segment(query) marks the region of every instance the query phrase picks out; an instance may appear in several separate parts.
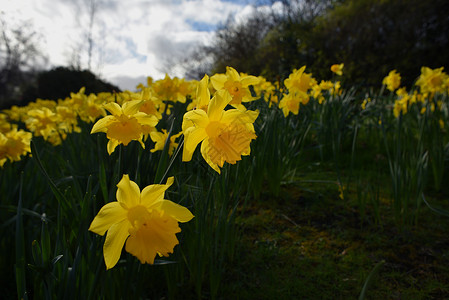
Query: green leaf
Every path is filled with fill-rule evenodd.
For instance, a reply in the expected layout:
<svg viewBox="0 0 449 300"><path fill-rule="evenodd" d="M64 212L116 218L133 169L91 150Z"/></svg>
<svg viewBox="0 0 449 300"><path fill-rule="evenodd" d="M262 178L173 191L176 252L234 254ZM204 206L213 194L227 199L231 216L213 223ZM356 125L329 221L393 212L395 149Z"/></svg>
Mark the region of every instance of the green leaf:
<svg viewBox="0 0 449 300"><path fill-rule="evenodd" d="M41 161L34 142L32 141L31 140L30 145L31 151L33 159L35 160L39 168L49 183L51 189L56 198L61 205L64 209L65 211L69 211L68 202L64 195L63 194L59 189L54 182L50 177L46 171Z"/></svg>
<svg viewBox="0 0 449 300"><path fill-rule="evenodd" d="M18 299L27 299L26 288L26 280L25 263L26 259L25 256L24 233L23 221L22 208L22 199L23 177L23 171L20 176L20 183L19 198L17 210L16 227L16 263L15 267L16 275L16 283L17 289Z"/></svg>
<svg viewBox="0 0 449 300"><path fill-rule="evenodd" d="M168 157L169 157L168 153L170 142L170 138L172 134L174 119L171 125L168 134L167 139L166 139L158 165L156 172L155 178L154 182L159 182L159 184L163 184L164 177L168 174L168 172L169 168L167 168L168 162Z"/></svg>
<svg viewBox="0 0 449 300"><path fill-rule="evenodd" d="M385 261L383 260L376 264L376 265L370 273L367 278L362 289L361 293L359 297L359 300L364 300L366 296L366 293L380 269L385 263Z"/></svg>
<svg viewBox="0 0 449 300"><path fill-rule="evenodd" d="M438 208L431 206L430 204L425 198L424 194L422 194L422 198L424 202L429 208L431 210L436 213L444 216L449 217L449 211L448 211Z"/></svg>

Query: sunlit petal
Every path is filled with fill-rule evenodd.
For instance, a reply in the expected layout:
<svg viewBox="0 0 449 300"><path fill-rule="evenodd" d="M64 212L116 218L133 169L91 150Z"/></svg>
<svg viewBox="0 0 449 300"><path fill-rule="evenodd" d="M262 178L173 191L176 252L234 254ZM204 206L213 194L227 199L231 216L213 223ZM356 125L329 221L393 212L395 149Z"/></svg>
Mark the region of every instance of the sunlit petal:
<svg viewBox="0 0 449 300"><path fill-rule="evenodd" d="M196 109L188 112L184 115L183 119L192 123L197 127L201 127L205 128L207 125L209 121L207 114L204 110L200 109ZM183 128L187 125L183 124Z"/></svg>
<svg viewBox="0 0 449 300"><path fill-rule="evenodd" d="M226 91L225 90L221 90L216 92L214 97L212 98L208 107L208 111L207 113L209 117L209 120L218 120L221 118L223 111L232 99L231 95Z"/></svg>
<svg viewBox="0 0 449 300"><path fill-rule="evenodd" d="M163 200L165 191L172 185L174 181L174 177L169 177L166 184L156 184L150 185L146 187L142 190L141 197L141 204L148 208L150 208L158 202Z"/></svg>
<svg viewBox="0 0 449 300"><path fill-rule="evenodd" d="M212 161L208 154L210 147L210 145L207 139L205 140L204 140L201 146L201 153L204 159L209 165L211 167L217 172L220 174L221 173L220 169L217 164L216 164L213 162Z"/></svg>
<svg viewBox="0 0 449 300"><path fill-rule="evenodd" d="M175 219L179 222L187 222L191 220L194 216L193 215L187 208L168 200L163 200L161 204L160 209Z"/></svg>
<svg viewBox="0 0 449 300"><path fill-rule="evenodd" d="M132 207L137 205L140 204L140 191L139 187L135 182L131 181L130 181L129 177L126 173L117 185L118 189L116 195L117 199L120 203L120 204L126 208Z"/></svg>
<svg viewBox="0 0 449 300"><path fill-rule="evenodd" d="M107 132L107 127L115 121L115 117L110 115L98 120L94 125L91 131L91 134L99 132Z"/></svg>
<svg viewBox="0 0 449 300"><path fill-rule="evenodd" d="M102 207L92 222L88 230L91 231L102 236L111 226L122 221L126 219L126 215L127 211L121 206L119 202L114 201L107 204Z"/></svg>
<svg viewBox="0 0 449 300"><path fill-rule="evenodd" d="M228 80L227 76L224 74L216 74L212 76L211 75L210 80L213 86L216 90L219 90L223 88L224 87L224 83Z"/></svg>
<svg viewBox="0 0 449 300"><path fill-rule="evenodd" d="M241 82L242 86L247 87L250 85L255 85L259 83L260 81L261 80L257 77L253 76L245 76L247 77L243 77L240 82Z"/></svg>
<svg viewBox="0 0 449 300"><path fill-rule="evenodd" d="M190 127L184 134L184 139L183 154L182 161L190 161L195 150L198 144L202 141L207 137L206 130L203 128L196 128Z"/></svg>
<svg viewBox="0 0 449 300"><path fill-rule="evenodd" d="M119 104L118 104L114 102L110 102L106 104L105 103L104 108L107 110L113 115L115 116L119 116L122 115L122 109Z"/></svg>
<svg viewBox="0 0 449 300"><path fill-rule="evenodd" d="M122 251L123 246L126 240L129 235L129 231L130 225L127 219L115 224L110 227L107 233L105 242L103 247L104 257L105 263L108 270L115 266L119 259Z"/></svg>

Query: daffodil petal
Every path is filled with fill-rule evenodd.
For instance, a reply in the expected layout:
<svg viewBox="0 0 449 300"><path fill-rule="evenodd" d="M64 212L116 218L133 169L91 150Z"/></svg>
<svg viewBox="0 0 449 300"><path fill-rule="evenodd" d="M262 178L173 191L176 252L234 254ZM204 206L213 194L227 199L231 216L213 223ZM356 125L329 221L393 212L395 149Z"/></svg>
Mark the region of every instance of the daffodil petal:
<svg viewBox="0 0 449 300"><path fill-rule="evenodd" d="M206 130L203 128L194 128L190 127L184 134L184 141L183 152L182 161L190 161L195 150L198 144L206 138L207 136Z"/></svg>
<svg viewBox="0 0 449 300"><path fill-rule="evenodd" d="M122 107L124 115L133 115L137 113L144 102L145 101L139 100L134 100L123 103Z"/></svg>
<svg viewBox="0 0 449 300"><path fill-rule="evenodd" d="M120 116L122 113L122 109L119 104L118 104L114 102L110 102L106 104L105 103L104 108L107 110L113 115L116 116Z"/></svg>
<svg viewBox="0 0 449 300"><path fill-rule="evenodd" d="M188 128L193 127L195 126L193 122L189 120L184 117L182 123L182 131L185 132Z"/></svg>
<svg viewBox="0 0 449 300"><path fill-rule="evenodd" d="M226 66L226 76L230 79L234 81L240 81L240 76L238 72L233 68L228 66L227 68Z"/></svg>
<svg viewBox="0 0 449 300"><path fill-rule="evenodd" d="M122 221L111 226L108 231L106 237L103 249L104 258L107 269L110 269L115 266L119 259L122 251L122 249L126 240L129 235L129 231L130 225L127 219Z"/></svg>
<svg viewBox="0 0 449 300"><path fill-rule="evenodd" d="M224 88L224 84L228 79L226 75L224 74L216 74L210 77L210 81L212 84L212 85L217 91L222 89Z"/></svg>
<svg viewBox="0 0 449 300"><path fill-rule="evenodd" d="M148 125L152 127L154 127L156 126L158 122L158 118L154 115L149 115L145 113L141 112L133 115L141 125Z"/></svg>
<svg viewBox="0 0 449 300"><path fill-rule="evenodd" d="M247 87L250 85L255 85L259 83L260 81L261 80L257 77L253 76L250 75L250 76L243 77L240 82L241 82L242 86Z"/></svg>
<svg viewBox="0 0 449 300"><path fill-rule="evenodd" d="M200 109L195 109L197 110L190 111L184 114L183 120L192 122L195 126L196 127L201 127L205 128L208 125L209 121L207 114L204 110ZM184 123L183 126L185 126Z"/></svg>
<svg viewBox="0 0 449 300"><path fill-rule="evenodd" d="M224 112L222 117L221 122L228 124L236 122L245 123L253 123L257 118L260 112L256 111L246 110L247 111L243 112L237 109L231 109Z"/></svg>
<svg viewBox="0 0 449 300"><path fill-rule="evenodd" d="M156 184L150 185L146 187L142 190L141 197L141 204L148 208L149 209L153 207L154 205L163 200L165 191L172 185L174 181L174 177L169 177L166 184Z"/></svg>
<svg viewBox="0 0 449 300"><path fill-rule="evenodd" d="M91 134L99 132L107 132L107 127L112 123L115 121L115 117L110 115L109 116L105 116L104 118L98 120L94 125L91 131Z"/></svg>
<svg viewBox="0 0 449 300"><path fill-rule="evenodd" d="M198 85L196 95L197 99L197 107L203 107L207 106L210 101L210 92L208 86L209 82L209 78L208 75L205 75Z"/></svg>
<svg viewBox="0 0 449 300"><path fill-rule="evenodd" d="M194 216L193 215L187 208L173 202L169 200L163 200L161 204L160 209L175 219L179 222L187 222L191 220Z"/></svg>
<svg viewBox="0 0 449 300"><path fill-rule="evenodd" d="M126 208L132 207L140 204L140 191L139 187L135 182L131 181L130 181L129 177L126 173L117 185L118 189L116 195L117 199L120 203L122 205Z"/></svg>
<svg viewBox="0 0 449 300"><path fill-rule="evenodd" d="M220 174L221 173L220 169L217 164L213 163L208 154L208 152L210 145L208 139L205 139L202 144L201 147L201 152L204 159L214 170Z"/></svg>
<svg viewBox="0 0 449 300"><path fill-rule="evenodd" d="M89 230L99 235L103 236L108 229L113 225L122 221L127 218L126 217L127 212L118 202L114 201L106 204L100 210L97 215L92 222L89 228Z"/></svg>
<svg viewBox="0 0 449 300"><path fill-rule="evenodd" d="M109 155L110 155L114 152L115 148L121 143L119 141L114 139L110 139L107 145L107 150Z"/></svg>
<svg viewBox="0 0 449 300"><path fill-rule="evenodd" d="M212 98L208 107L208 111L207 113L210 121L216 120L214 121L220 120L223 111L227 105L231 102L232 98L228 91L224 90L221 90L216 92L213 98Z"/></svg>
<svg viewBox="0 0 449 300"><path fill-rule="evenodd" d="M152 131L154 132L150 132L150 137L152 141L156 143L165 142L166 139L168 135L163 133L164 132Z"/></svg>

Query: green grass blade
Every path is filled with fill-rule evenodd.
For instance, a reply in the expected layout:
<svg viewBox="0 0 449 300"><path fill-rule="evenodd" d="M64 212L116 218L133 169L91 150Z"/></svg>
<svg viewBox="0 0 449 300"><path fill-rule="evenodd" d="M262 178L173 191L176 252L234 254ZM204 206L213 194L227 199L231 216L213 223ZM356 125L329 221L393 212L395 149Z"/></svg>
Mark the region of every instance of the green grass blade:
<svg viewBox="0 0 449 300"><path fill-rule="evenodd" d="M449 217L449 211L434 207L430 205L430 204L425 198L424 194L422 194L422 198L424 202L429 208L432 211L436 213L444 216Z"/></svg>
<svg viewBox="0 0 449 300"><path fill-rule="evenodd" d="M35 145L33 141L31 141L30 146L32 155L42 173L48 181L51 189L56 198L61 205L66 209L68 209L67 204L68 203L62 193L51 178L50 177L46 171L41 161Z"/></svg>
<svg viewBox="0 0 449 300"><path fill-rule="evenodd" d="M366 293L380 269L385 263L385 261L383 260L376 264L376 265L370 273L367 278L362 289L361 293L359 297L359 300L364 300L366 296Z"/></svg>
<svg viewBox="0 0 449 300"><path fill-rule="evenodd" d="M154 182L158 182L162 185L164 178L168 172L168 166L167 168L168 162L168 154L170 142L170 138L172 134L173 128L173 124L174 122L171 123L170 129L168 133L167 139L166 139L158 165L156 172L155 178Z"/></svg>
<svg viewBox="0 0 449 300"><path fill-rule="evenodd" d="M22 212L22 200L23 178L23 173L21 173L20 180L19 200L18 202L16 224L16 264L15 268L16 272L16 283L17 289L18 299L27 299L26 288L25 252L24 237L23 217Z"/></svg>

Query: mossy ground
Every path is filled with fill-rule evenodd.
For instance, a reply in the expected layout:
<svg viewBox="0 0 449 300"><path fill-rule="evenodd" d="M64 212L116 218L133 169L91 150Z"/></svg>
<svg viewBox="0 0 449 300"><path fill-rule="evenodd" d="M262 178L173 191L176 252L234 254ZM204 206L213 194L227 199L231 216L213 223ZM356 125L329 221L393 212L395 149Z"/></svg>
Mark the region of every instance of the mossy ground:
<svg viewBox="0 0 449 300"><path fill-rule="evenodd" d="M345 194L345 199L340 199L337 184L331 184L332 172L311 173L283 186L279 195L262 194L258 199L253 199L240 209L237 222L241 234L235 257L221 286L222 294L226 299L357 299L368 275L378 262L385 261L368 290L366 299L449 299L449 217L438 215L423 206L419 213L419 221L417 225L400 228L396 225L387 195L380 203L380 220L376 223L371 209L367 207L365 217L361 217L355 191L350 189ZM447 198L443 192L431 200L443 208ZM319 182L318 178L325 178L327 182Z"/></svg>

